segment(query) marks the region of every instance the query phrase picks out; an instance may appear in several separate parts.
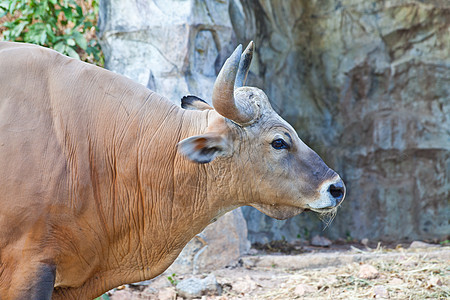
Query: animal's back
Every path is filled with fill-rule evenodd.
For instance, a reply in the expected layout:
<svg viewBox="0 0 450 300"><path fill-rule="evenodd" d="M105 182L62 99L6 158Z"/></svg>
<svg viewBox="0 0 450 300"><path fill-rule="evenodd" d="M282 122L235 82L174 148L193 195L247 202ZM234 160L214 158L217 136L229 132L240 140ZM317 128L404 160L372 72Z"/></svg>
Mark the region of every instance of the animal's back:
<svg viewBox="0 0 450 300"><path fill-rule="evenodd" d="M46 78L50 70L42 61L53 61L58 57L51 52L43 51L38 47L13 43L0 43L0 174L0 245L2 249L9 240L17 240L21 234L29 228L43 213L50 197L49 193L57 193L62 190L58 185L65 180L61 177L64 173L63 154L52 131L51 105L49 100L47 83L41 78Z"/></svg>
<svg viewBox="0 0 450 300"><path fill-rule="evenodd" d="M157 102L154 98L162 98L142 86L124 77L103 69L64 56L52 50L37 46L19 43L0 42L0 216L0 247L6 237L13 237L4 231L13 231L12 224L22 224L22 230L24 221L32 224L40 214L47 214L52 207L68 208L79 214L92 192L92 160L96 160L96 155L117 142L126 146L127 131L137 126L133 122L147 100L153 100L152 111L165 110L174 105L166 100ZM98 160L96 167L102 169Z"/></svg>
<svg viewBox="0 0 450 300"><path fill-rule="evenodd" d="M1 42L0 48L0 114L0 212L9 211L17 212L21 207L36 214L45 203L56 205L55 201L61 201L76 208L75 197L69 193L76 191L90 180L89 159L92 148L101 146L116 134L114 130L128 122L127 118L143 105L143 98L150 97L152 93L143 87L121 76L94 66L63 56L55 51L28 44ZM36 205L37 211L30 209L30 205Z"/></svg>

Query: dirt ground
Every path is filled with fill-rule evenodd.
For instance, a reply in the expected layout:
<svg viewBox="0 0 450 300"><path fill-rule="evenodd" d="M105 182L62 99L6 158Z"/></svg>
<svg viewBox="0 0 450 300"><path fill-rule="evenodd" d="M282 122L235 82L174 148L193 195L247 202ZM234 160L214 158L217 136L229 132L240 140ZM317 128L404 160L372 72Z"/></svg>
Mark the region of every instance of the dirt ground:
<svg viewBox="0 0 450 300"><path fill-rule="evenodd" d="M188 277L204 278L208 275L213 274L218 283L218 290L205 291L195 299L215 300L240 299L367 299L371 298L392 299L450 299L450 246L420 244L417 248L401 245L390 248L379 245L375 248L354 246L323 248L318 247L305 253L296 254L268 253L267 249L253 250L251 255L244 257L234 266L216 270L208 274L190 275L164 274L153 280L142 285L127 285L110 292L104 299L120 300L125 299L158 299L162 300L175 299L184 299L175 285Z"/></svg>

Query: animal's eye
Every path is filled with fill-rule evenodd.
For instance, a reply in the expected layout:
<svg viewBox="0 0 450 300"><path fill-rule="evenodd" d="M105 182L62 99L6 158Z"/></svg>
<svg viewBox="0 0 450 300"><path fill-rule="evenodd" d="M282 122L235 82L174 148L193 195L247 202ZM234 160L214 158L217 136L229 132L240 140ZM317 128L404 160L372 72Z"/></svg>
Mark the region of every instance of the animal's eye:
<svg viewBox="0 0 450 300"><path fill-rule="evenodd" d="M282 139L277 139L275 140L271 143L272 147L278 150L283 149L287 149L289 148L287 143Z"/></svg>

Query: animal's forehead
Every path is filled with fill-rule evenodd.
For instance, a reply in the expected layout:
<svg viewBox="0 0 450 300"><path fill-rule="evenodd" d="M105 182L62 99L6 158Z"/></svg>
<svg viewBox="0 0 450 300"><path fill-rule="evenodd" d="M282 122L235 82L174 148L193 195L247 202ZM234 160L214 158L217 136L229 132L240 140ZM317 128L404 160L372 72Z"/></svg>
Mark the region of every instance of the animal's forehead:
<svg viewBox="0 0 450 300"><path fill-rule="evenodd" d="M258 113L257 120L249 126L241 126L223 117L214 110L209 112L209 126L216 128L222 128L226 124L234 128L246 131L258 135L268 133L275 133L288 134L294 138L297 137L297 133L293 127L279 115L274 111L265 92L258 88L245 86L245 87L236 88L234 94L236 101L251 102L257 107L258 107L257 112Z"/></svg>
<svg viewBox="0 0 450 300"><path fill-rule="evenodd" d="M242 87L235 89L235 98L246 99L244 100L255 102L259 105L263 107L267 107L271 109L272 109L268 98L266 94L261 89L254 87L250 87L244 86L246 87Z"/></svg>
<svg viewBox="0 0 450 300"><path fill-rule="evenodd" d="M272 110L271 114L263 114L260 119L257 125L259 126L259 131L262 133L270 133L274 134L278 133L283 134L288 134L288 135L296 138L297 134L295 130L289 123L279 116L276 112Z"/></svg>
<svg viewBox="0 0 450 300"><path fill-rule="evenodd" d="M255 129L260 128L259 130L265 131L267 130L272 131L283 130L291 133L296 135L295 129L286 121L274 111L272 107L268 97L265 92L258 88L245 86L235 90L235 98L239 98L239 101L249 101L254 103L258 107L258 111L259 115L257 116L258 120L251 126Z"/></svg>
<svg viewBox="0 0 450 300"><path fill-rule="evenodd" d="M268 97L265 92L258 88L254 87L249 87L245 86L247 87L242 87L235 90L235 98L237 101L242 103L247 102L251 102L256 109L256 123L258 123L259 119L264 118L272 118L276 119L279 118L278 114L274 111L271 105Z"/></svg>

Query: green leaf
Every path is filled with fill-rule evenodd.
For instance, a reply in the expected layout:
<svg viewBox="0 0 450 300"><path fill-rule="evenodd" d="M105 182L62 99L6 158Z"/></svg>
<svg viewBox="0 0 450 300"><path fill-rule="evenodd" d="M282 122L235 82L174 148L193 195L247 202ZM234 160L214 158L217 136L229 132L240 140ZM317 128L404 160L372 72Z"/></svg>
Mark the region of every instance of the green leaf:
<svg viewBox="0 0 450 300"><path fill-rule="evenodd" d="M79 19L78 19L75 25L74 29L78 29L80 26L84 24L84 25L85 28L89 28L84 21L85 20L85 16L83 16Z"/></svg>
<svg viewBox="0 0 450 300"><path fill-rule="evenodd" d="M86 50L88 44L86 38L79 32L75 31L74 33L73 31L73 37L78 45L79 46L84 50Z"/></svg>
<svg viewBox="0 0 450 300"><path fill-rule="evenodd" d="M88 21L87 20L84 24L85 28L89 28L89 29L93 26L92 22Z"/></svg>
<svg viewBox="0 0 450 300"><path fill-rule="evenodd" d="M45 30L48 38L50 40L48 41L52 43L56 42L56 37L53 31L51 26L49 25L51 24L46 24Z"/></svg>
<svg viewBox="0 0 450 300"><path fill-rule="evenodd" d="M12 0L11 2L10 0L9 7L9 13L12 14L13 14L14 11L17 3L17 0Z"/></svg>
<svg viewBox="0 0 450 300"><path fill-rule="evenodd" d="M24 37L24 41L27 42L31 43L38 44L39 40L39 33L33 30L31 30L27 32Z"/></svg>
<svg viewBox="0 0 450 300"><path fill-rule="evenodd" d="M3 30L1 39L5 40L20 41L28 42L48 46L64 54L78 59L82 52L84 57L89 60L94 59L97 65L102 65L104 60L100 46L96 39L89 39L83 34L96 26L99 2L98 0L90 0L88 5L89 10L83 13L83 9L79 4L79 0L0 0L0 18L7 16L11 21L0 24ZM67 26L71 22L75 26Z"/></svg>
<svg viewBox="0 0 450 300"><path fill-rule="evenodd" d="M62 42L58 42L53 48L55 48L53 49L63 54L66 52L66 48L67 46L63 43L65 42L60 41Z"/></svg>
<svg viewBox="0 0 450 300"><path fill-rule="evenodd" d="M10 35L10 30L6 30L4 31L3 32L3 39L1 39L5 41L9 41L11 40Z"/></svg>
<svg viewBox="0 0 450 300"><path fill-rule="evenodd" d="M41 23L33 23L35 24L31 24L28 28L28 32L24 35L24 41L27 42L35 44L43 45L47 44L46 43L47 36L45 28L45 24Z"/></svg>
<svg viewBox="0 0 450 300"><path fill-rule="evenodd" d="M8 0L2 0L4 1L0 1L0 8L5 9L3 10L8 10L10 1Z"/></svg>
<svg viewBox="0 0 450 300"><path fill-rule="evenodd" d="M45 45L47 41L47 32L44 30L43 30L40 35L39 40L40 45Z"/></svg>
<svg viewBox="0 0 450 300"><path fill-rule="evenodd" d="M11 30L11 35L15 38L19 37L22 32L24 29L29 23L30 22L25 21L20 23Z"/></svg>
<svg viewBox="0 0 450 300"><path fill-rule="evenodd" d="M63 7L62 10L65 16L68 21L73 21L72 8L68 7Z"/></svg>
<svg viewBox="0 0 450 300"><path fill-rule="evenodd" d="M27 6L25 7L20 9L22 13L23 16L26 16L33 15L35 12L33 8L34 7L29 6L31 7L27 7Z"/></svg>
<svg viewBox="0 0 450 300"><path fill-rule="evenodd" d="M66 48L66 53L71 57L79 60L80 58L78 54L73 48L69 47Z"/></svg>
<svg viewBox="0 0 450 300"><path fill-rule="evenodd" d="M68 38L66 41L67 45L72 46L70 47L75 46L76 43L75 42L72 38Z"/></svg>
<svg viewBox="0 0 450 300"><path fill-rule="evenodd" d="M83 15L82 8L80 6L76 5L76 11L78 15L78 16L82 16Z"/></svg>

